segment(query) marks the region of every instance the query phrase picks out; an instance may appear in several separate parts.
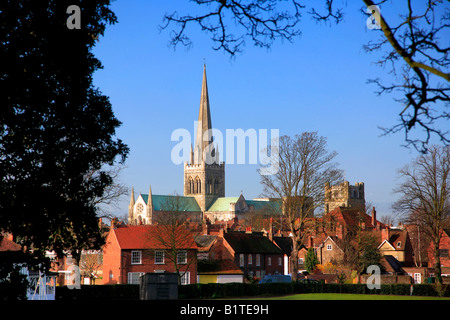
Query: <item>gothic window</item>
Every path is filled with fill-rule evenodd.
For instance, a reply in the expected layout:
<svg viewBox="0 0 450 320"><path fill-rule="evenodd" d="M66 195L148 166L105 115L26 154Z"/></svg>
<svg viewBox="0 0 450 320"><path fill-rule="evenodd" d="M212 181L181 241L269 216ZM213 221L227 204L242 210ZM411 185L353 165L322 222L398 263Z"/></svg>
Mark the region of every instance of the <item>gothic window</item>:
<svg viewBox="0 0 450 320"><path fill-rule="evenodd" d="M144 208L145 207L141 204L143 203L138 203L136 209L137 213L140 214L143 212Z"/></svg>
<svg viewBox="0 0 450 320"><path fill-rule="evenodd" d="M188 184L188 192L189 194L193 194L194 192L194 182L192 178L193 177L189 177Z"/></svg>
<svg viewBox="0 0 450 320"><path fill-rule="evenodd" d="M212 182L211 179L208 179L207 182L206 190L208 194L212 194L213 192L212 186Z"/></svg>
<svg viewBox="0 0 450 320"><path fill-rule="evenodd" d="M194 187L194 193L196 194L201 193L201 182L198 176L195 178Z"/></svg>
<svg viewBox="0 0 450 320"><path fill-rule="evenodd" d="M214 182L214 194L218 194L219 193L218 191L218 187L219 183L218 179L215 179Z"/></svg>

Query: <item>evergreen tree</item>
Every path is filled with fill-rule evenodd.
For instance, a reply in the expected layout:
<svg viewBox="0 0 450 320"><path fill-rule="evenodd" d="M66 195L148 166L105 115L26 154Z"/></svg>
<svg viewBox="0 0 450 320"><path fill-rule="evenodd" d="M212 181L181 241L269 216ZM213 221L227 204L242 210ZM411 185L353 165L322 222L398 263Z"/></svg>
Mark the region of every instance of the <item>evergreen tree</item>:
<svg viewBox="0 0 450 320"><path fill-rule="evenodd" d="M315 252L313 248L311 247L310 247L307 252L305 259L305 264L306 270L310 273L314 270L317 264L319 264L319 262Z"/></svg>
<svg viewBox="0 0 450 320"><path fill-rule="evenodd" d="M375 238L369 235L366 235L361 238L361 247L359 260L360 270L364 273L370 265L375 265L379 267L381 271L384 271L384 267L380 261L382 256L378 249L378 244Z"/></svg>
<svg viewBox="0 0 450 320"><path fill-rule="evenodd" d="M114 115L108 97L102 94L93 84L93 73L103 66L91 52L99 35L103 34L106 24L113 24L118 20L109 8L110 0L59 1L45 0L5 0L0 2L0 85L0 191L0 229L10 232L27 247L42 250L54 250L60 257L65 249L75 253L83 249L99 248L103 241L99 228L93 198L102 196L106 187L112 183L112 178L103 167L124 161L129 149L120 139L115 138L115 130L122 124ZM80 9L78 16L71 16L74 12L67 9L74 4ZM73 29L73 18L80 25ZM98 172L95 177L90 176L91 172Z"/></svg>

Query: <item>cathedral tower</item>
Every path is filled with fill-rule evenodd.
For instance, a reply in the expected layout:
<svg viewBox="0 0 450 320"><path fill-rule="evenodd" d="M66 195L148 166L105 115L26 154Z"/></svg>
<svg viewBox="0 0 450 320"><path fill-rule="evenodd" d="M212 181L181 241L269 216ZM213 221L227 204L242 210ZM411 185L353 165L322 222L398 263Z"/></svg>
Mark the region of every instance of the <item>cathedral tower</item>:
<svg viewBox="0 0 450 320"><path fill-rule="evenodd" d="M215 149L211 130L212 129L209 98L206 73L206 67L204 64L200 104L196 136L194 148L191 147L190 161L184 163L184 196L194 196L202 211L206 211L212 201L216 198L225 196L225 163L219 161L219 154Z"/></svg>
<svg viewBox="0 0 450 320"><path fill-rule="evenodd" d="M325 186L325 215L337 207L347 207L356 208L360 209L364 214L365 210L365 201L364 182L357 182L354 186L350 185L348 181L345 181L340 184L331 187L328 182Z"/></svg>

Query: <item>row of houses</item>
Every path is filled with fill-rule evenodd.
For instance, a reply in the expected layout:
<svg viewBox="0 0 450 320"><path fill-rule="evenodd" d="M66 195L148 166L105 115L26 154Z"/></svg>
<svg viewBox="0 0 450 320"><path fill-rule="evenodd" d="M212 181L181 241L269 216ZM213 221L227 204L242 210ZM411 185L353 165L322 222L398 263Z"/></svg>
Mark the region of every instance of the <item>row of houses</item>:
<svg viewBox="0 0 450 320"><path fill-rule="evenodd" d="M231 221L199 224L187 222L174 230L162 225L127 225L112 223L108 232L104 248L99 251L84 252L84 256L95 256L97 270L88 271L92 275L95 271L95 277L86 276L86 272L80 273L86 277L81 282L88 285L96 277L102 278L95 284L125 284L138 283L140 275L147 273L180 272L180 284L242 282L275 274L289 274L289 264L292 248L292 238L288 231L273 226L273 220L269 220L266 229L255 231L249 226L244 227L244 222L237 219ZM298 258L300 274L306 269L304 265L308 248L313 247L321 265L340 265L349 251L356 248L361 235L372 237L378 245L378 249L383 257L382 262L388 275L395 276L396 281L412 281L423 284L433 273L433 254L431 242L425 245L426 249L419 260L420 251L414 245L417 234L412 226L403 226L395 227L384 225L377 220L375 208L370 215L356 209L347 207L337 207L319 219L310 219L305 224L309 232L299 252ZM443 276L450 274L450 233L443 229L440 253ZM69 257L51 271L59 273L58 284L68 284L71 279L70 266L72 264ZM12 237L3 237L0 241L0 254L22 249L12 241ZM323 278L327 281L337 281L336 277L330 277L314 274L309 277Z"/></svg>
<svg viewBox="0 0 450 320"><path fill-rule="evenodd" d="M243 282L247 278L260 278L270 274L285 274L286 261L284 252L262 232L252 232L250 227L243 231L236 231L226 228L222 228L205 233L197 233L182 226L175 231L168 231L165 226L155 225L142 225L138 226L124 226L112 229L109 233L103 253L103 284L110 284L139 283L139 276L145 273L177 272L181 275L180 284L211 283ZM177 243L174 247L169 240L176 237Z"/></svg>
<svg viewBox="0 0 450 320"><path fill-rule="evenodd" d="M181 284L207 283L243 282L247 279L262 278L266 275L279 274L289 274L289 262L292 249L292 238L288 231L275 229L271 222L266 230L255 231L249 226L244 228L238 219L232 221L204 224L202 231L185 224L184 231L190 234L190 240L179 246L176 257L169 253L168 247L164 248L168 241L164 240L148 242L149 234L154 240L160 238L163 233L167 238L171 232L164 231L164 227L156 225L145 225L113 227L110 232L103 253L103 283L137 283L140 274L151 272L174 272L178 269L182 275ZM394 227L385 225L377 220L375 207L370 215L353 208L345 207L337 207L320 219L310 219L305 223L309 232L298 254L300 276L305 269L304 264L308 248L313 247L321 265L340 265L351 250L356 250L360 237L370 237L377 243L379 251L383 257L381 262L387 274L418 283L424 283L433 273L433 250L427 250L426 258L418 264L417 253L410 238L412 228L407 226ZM444 229L440 249L443 276L450 273L450 260L447 253L450 248L450 238ZM326 281L332 280L337 281L336 277L325 277ZM309 277L321 278L317 274ZM428 244L429 249L433 244Z"/></svg>

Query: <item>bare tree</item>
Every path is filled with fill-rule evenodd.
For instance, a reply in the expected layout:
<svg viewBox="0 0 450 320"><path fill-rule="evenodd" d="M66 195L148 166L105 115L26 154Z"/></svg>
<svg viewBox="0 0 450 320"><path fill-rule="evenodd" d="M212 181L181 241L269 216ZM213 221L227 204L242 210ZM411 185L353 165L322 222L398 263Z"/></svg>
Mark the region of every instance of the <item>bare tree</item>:
<svg viewBox="0 0 450 320"><path fill-rule="evenodd" d="M279 171L273 175L261 175L261 182L263 186L263 191L268 197L277 198L282 201L282 212L288 222L293 241L293 249L290 257L297 257L301 245L310 232L305 226L306 219L312 216L316 208L323 206L324 200L324 187L327 182L332 184L340 182L343 176L342 171L337 168L337 164L331 161L337 156L337 152L327 152L326 138L318 136L317 132L306 132L292 138L288 136L280 137L278 153L279 163ZM293 280L297 280L298 259L292 258L290 268Z"/></svg>
<svg viewBox="0 0 450 320"><path fill-rule="evenodd" d="M86 180L91 180L96 179L105 173L108 175L111 180L111 184L106 187L103 194L92 199L92 204L97 207L97 216L100 218L105 218L110 220L114 217L109 213L108 213L105 207L114 206L118 206L120 200L122 196L126 195L128 191L127 187L120 183L119 178L120 174L126 167L122 164L118 164L114 166L108 166L99 170L93 170L88 173L85 177Z"/></svg>
<svg viewBox="0 0 450 320"><path fill-rule="evenodd" d="M450 12L448 8L448 1L436 0L429 0L424 3L407 0L403 12L399 12L400 22L393 19L389 23L379 9L383 4L383 12L393 12L398 8L389 8L386 0L377 1L363 0L363 14L374 17L377 27L373 29L374 35L380 34L379 40L370 42L364 47L367 52L376 52L385 49L385 53L376 63L382 67L390 67L387 74L392 74L397 79L391 84L384 84L378 77L367 81L378 86L378 94L401 92L402 99L396 100L402 105L397 123L389 128L380 128L384 135L401 132L405 135L406 146L412 146L422 152L426 152L428 143L433 135L446 144L450 143L447 121L450 119L448 108L450 99L450 74L448 70L449 62L448 29L450 25ZM202 31L210 34L216 50L223 50L232 56L241 51L245 38L250 38L256 46L268 48L278 39L291 41L302 33L298 27L302 11L306 9L315 20L319 21L340 23L344 18L343 8L337 6L333 0L323 0L324 10L314 8L315 4L309 10L294 0L285 1L281 0L193 0L198 5L194 10L198 10L202 14L178 16L176 12L165 15L161 28L165 29L172 24L176 27L172 32L171 43L174 47L180 43L189 47L192 43L187 34L187 25L198 25Z"/></svg>
<svg viewBox="0 0 450 320"><path fill-rule="evenodd" d="M102 254L98 251L86 251L81 254L80 265L84 277L89 277L91 284L95 284L95 281L98 276L99 272L102 268L103 262L102 263L103 258Z"/></svg>
<svg viewBox="0 0 450 320"><path fill-rule="evenodd" d="M384 215L380 217L379 221L383 224L387 226L393 226L395 223L395 218L393 216L389 215Z"/></svg>
<svg viewBox="0 0 450 320"><path fill-rule="evenodd" d="M414 161L399 171L400 176L403 180L399 187L394 191L402 196L393 205L394 210L405 217L405 221L414 224L419 225L430 238L434 246L434 270L438 283L442 283L440 259L439 251L440 239L444 228L448 226L450 214L450 146L443 147L432 145L429 150L429 154L420 156Z"/></svg>
<svg viewBox="0 0 450 320"><path fill-rule="evenodd" d="M449 61L448 30L450 23L450 12L448 6L441 1L427 0L426 5L408 0L406 9L404 14L400 15L400 20L395 26L390 26L382 14L379 14L379 23L382 35L378 41L370 42L365 47L367 52L379 51L383 48L387 47L384 55L376 63L383 67L390 65L391 73L395 75L396 81L390 85L383 84L379 78L368 81L374 83L379 87L379 94L397 91L402 93L403 98L398 100L404 107L399 114L400 122L390 128L382 128L385 134L403 131L407 145L412 145L421 152L426 152L431 136L435 135L446 144L450 143L446 122L450 119L448 108L450 100L450 75L448 71ZM372 8L376 5L373 1L363 0L367 7ZM414 127L424 132L423 137L418 133L413 133ZM405 62L399 68L397 62L398 60Z"/></svg>
<svg viewBox="0 0 450 320"><path fill-rule="evenodd" d="M191 46L192 43L185 31L188 24L194 23L198 24L202 31L210 32L214 43L213 50L224 50L229 54L234 55L240 51L245 42L245 36L250 37L255 45L261 47L269 48L274 40L278 38L292 41L294 37L301 33L296 27L300 19L300 9L304 7L294 0L284 1L283 7L278 0L257 1L246 3L242 1L228 0L193 0L199 5L205 5L209 8L203 14L179 16L176 12L165 15L163 24L160 28L165 29L172 23L178 26L178 31L172 30L171 44L175 46L180 43L186 46ZM229 32L231 22L236 26L232 29L238 29L238 34L243 33L237 36Z"/></svg>
<svg viewBox="0 0 450 320"><path fill-rule="evenodd" d="M181 279L188 272L191 265L196 262L196 254L191 249L195 247L195 243L192 231L187 227L188 217L185 213L186 204L183 198L175 194L168 197L162 205L160 215L157 216L153 222L156 226L149 235L149 241L156 243L158 247L164 249L166 258L173 264L176 273L178 274L179 284L181 284Z"/></svg>

